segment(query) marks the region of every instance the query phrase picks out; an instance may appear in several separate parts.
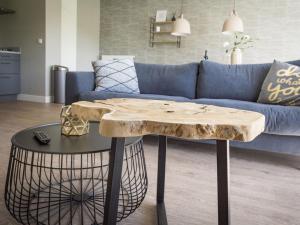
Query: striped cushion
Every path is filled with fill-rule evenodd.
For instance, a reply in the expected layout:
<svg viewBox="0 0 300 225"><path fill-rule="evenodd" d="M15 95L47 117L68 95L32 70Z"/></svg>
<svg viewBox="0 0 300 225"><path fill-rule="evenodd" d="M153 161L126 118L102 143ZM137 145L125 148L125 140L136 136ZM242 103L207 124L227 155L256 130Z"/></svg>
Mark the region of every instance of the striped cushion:
<svg viewBox="0 0 300 225"><path fill-rule="evenodd" d="M129 59L120 59L118 60L99 60L92 63L96 76L96 87L95 91L115 92L122 93L130 93L135 94L140 92L138 84L137 76L133 60Z"/></svg>

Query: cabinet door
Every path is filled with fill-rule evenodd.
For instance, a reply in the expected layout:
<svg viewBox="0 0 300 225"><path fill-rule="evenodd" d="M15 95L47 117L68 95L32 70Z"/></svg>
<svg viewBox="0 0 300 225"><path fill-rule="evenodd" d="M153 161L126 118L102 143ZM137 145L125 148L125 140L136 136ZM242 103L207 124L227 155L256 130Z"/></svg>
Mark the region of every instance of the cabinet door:
<svg viewBox="0 0 300 225"><path fill-rule="evenodd" d="M0 53L0 60L14 60L16 61L20 59L20 55L18 54L4 53Z"/></svg>
<svg viewBox="0 0 300 225"><path fill-rule="evenodd" d="M5 95L16 94L20 93L20 75L14 74L0 74L0 95Z"/></svg>
<svg viewBox="0 0 300 225"><path fill-rule="evenodd" d="M19 65L19 61L11 60L0 60L0 74L18 74L20 71Z"/></svg>

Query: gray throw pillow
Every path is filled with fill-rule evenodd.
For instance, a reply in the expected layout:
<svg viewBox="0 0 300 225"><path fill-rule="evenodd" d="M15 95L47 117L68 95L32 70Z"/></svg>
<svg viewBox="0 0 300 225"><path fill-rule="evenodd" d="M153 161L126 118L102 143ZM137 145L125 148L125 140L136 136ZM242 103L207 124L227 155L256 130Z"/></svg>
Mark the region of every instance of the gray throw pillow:
<svg viewBox="0 0 300 225"><path fill-rule="evenodd" d="M140 93L138 83L137 76L133 60L129 59L122 59L118 60L99 60L92 63L96 76L95 80L96 86L95 91L115 92L120 93L128 93L133 94Z"/></svg>
<svg viewBox="0 0 300 225"><path fill-rule="evenodd" d="M262 103L283 105L290 106L300 106L300 67L286 63L281 62L274 60L270 70L268 73L264 82L257 102Z"/></svg>

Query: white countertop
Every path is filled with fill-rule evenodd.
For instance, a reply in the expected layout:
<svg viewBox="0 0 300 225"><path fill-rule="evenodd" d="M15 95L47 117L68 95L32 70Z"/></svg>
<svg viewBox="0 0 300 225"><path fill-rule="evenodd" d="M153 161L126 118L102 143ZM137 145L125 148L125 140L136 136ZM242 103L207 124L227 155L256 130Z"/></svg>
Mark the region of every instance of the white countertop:
<svg viewBox="0 0 300 225"><path fill-rule="evenodd" d="M11 51L6 51L0 50L0 53L13 54L21 54L21 52Z"/></svg>

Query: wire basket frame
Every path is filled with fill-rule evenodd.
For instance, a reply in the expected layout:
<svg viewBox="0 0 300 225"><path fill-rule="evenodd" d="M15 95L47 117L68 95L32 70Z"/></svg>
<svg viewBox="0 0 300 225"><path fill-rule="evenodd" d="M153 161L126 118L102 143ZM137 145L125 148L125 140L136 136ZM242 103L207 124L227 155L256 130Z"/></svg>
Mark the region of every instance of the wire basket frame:
<svg viewBox="0 0 300 225"><path fill-rule="evenodd" d="M74 154L40 153L26 150L12 145L10 159L6 182L5 199L6 207L14 218L19 222L23 224L46 224L51 225L57 224L61 225L78 224L85 225L89 224L94 225L103 223L104 207L106 194L108 171L109 151L101 152ZM135 143L125 147L121 184L117 217L117 222L128 216L136 210L142 202L147 192L148 182L144 155L142 139Z"/></svg>

